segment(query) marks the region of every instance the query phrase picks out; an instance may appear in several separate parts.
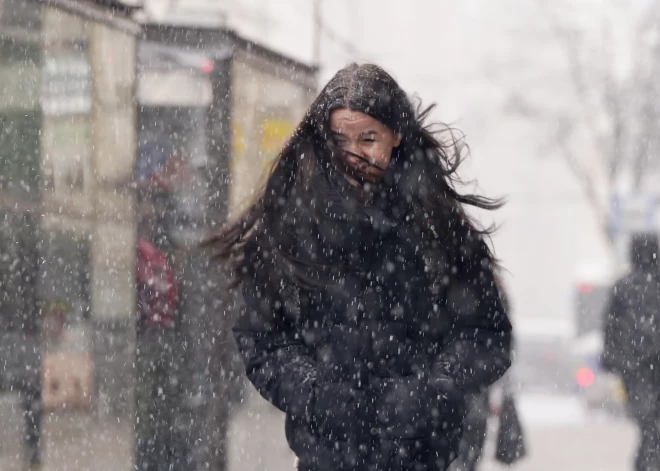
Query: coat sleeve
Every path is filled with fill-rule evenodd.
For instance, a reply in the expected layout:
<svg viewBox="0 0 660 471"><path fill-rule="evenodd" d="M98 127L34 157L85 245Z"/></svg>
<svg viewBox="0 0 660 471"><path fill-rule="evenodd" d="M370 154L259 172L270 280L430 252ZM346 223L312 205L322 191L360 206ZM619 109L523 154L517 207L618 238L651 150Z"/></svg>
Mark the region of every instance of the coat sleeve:
<svg viewBox="0 0 660 471"><path fill-rule="evenodd" d="M247 377L264 398L281 410L301 420L309 419L309 410L318 373L318 364L313 358L302 340L295 321L287 308L287 300L281 295L283 284L277 282L273 263L266 261L261 257L253 257L251 264L246 264L243 270L242 291L244 299L244 305L233 330L238 347L244 361Z"/></svg>
<svg viewBox="0 0 660 471"><path fill-rule="evenodd" d="M625 310L622 293L622 288L618 282L612 289L607 303L605 309L604 316L605 322L604 329L603 352L601 360L604 368L609 371L621 373L624 368L624 362L626 347L623 334L627 328L623 320L624 309Z"/></svg>
<svg viewBox="0 0 660 471"><path fill-rule="evenodd" d="M476 392L489 386L503 375L511 363L511 341L512 329L493 271L485 242L478 240L473 249L461 249L461 254L456 273L446 288L445 307L450 316L451 325L435 367L436 377L462 392Z"/></svg>

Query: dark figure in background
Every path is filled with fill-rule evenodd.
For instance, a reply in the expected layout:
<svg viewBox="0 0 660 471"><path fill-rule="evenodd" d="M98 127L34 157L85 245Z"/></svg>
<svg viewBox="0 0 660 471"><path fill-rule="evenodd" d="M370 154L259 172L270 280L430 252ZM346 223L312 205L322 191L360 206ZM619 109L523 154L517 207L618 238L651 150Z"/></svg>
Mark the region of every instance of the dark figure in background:
<svg viewBox="0 0 660 471"><path fill-rule="evenodd" d="M660 275L658 259L660 255L658 236L655 234L639 233L633 235L630 250L631 271L614 285L606 314L605 338L602 362L604 368L618 374L622 377L627 393L629 410L639 427L641 438L635 461L635 470L639 471L660 470L660 430L658 426L660 407Z"/></svg>
<svg viewBox="0 0 660 471"><path fill-rule="evenodd" d="M458 471L476 471L478 465L481 460L487 432L488 418L490 414L490 397L489 390L487 390L470 395L467 400L467 414L463 426L463 434L459 450L459 457L452 468Z"/></svg>
<svg viewBox="0 0 660 471"><path fill-rule="evenodd" d="M135 358L137 379L136 384L135 464L140 471L162 471L182 468L182 458L185 448L178 434L177 418L181 408L181 353L178 347L181 343L180 326L180 298L181 284L177 277L173 254L175 247L172 236L171 190L162 184L162 169L174 153L174 148L166 139L144 143L139 150L138 168L139 194L139 216L136 264L137 316L136 322L137 346Z"/></svg>
<svg viewBox="0 0 660 471"><path fill-rule="evenodd" d="M463 435L460 446L459 457L451 466L451 471L476 471L482 461L485 444L489 427L488 420L491 415L491 406L492 396L497 392L501 395L497 415L498 426L497 431L491 439L495 442L495 455L491 458L507 466L512 466L525 457L526 453L524 431L518 415L510 373L504 374L506 375L487 390L470 396L467 401L468 412L463 424Z"/></svg>
<svg viewBox="0 0 660 471"><path fill-rule="evenodd" d="M323 89L278 157L262 195L246 213L211 240L221 257L232 261L246 304L233 330L250 380L265 398L286 413L286 438L299 460L299 470L445 470L458 451L467 394L487 387L505 372L510 363L510 324L493 277L495 262L480 230L468 219L463 204L494 210L500 204L482 197L457 193L455 186L461 149L454 132L436 133L423 123L430 109L418 114L402 89L391 76L377 66L352 64L337 73Z"/></svg>

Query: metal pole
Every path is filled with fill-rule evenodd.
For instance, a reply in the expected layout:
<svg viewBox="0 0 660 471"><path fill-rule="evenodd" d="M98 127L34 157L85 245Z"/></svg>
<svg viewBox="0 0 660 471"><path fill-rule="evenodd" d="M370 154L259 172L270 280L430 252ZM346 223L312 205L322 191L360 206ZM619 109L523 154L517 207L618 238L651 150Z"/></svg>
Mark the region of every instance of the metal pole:
<svg viewBox="0 0 660 471"><path fill-rule="evenodd" d="M320 68L321 60L321 48L322 32L323 26L321 9L322 5L321 0L314 0L313 9L313 21L314 25L313 42L313 64Z"/></svg>

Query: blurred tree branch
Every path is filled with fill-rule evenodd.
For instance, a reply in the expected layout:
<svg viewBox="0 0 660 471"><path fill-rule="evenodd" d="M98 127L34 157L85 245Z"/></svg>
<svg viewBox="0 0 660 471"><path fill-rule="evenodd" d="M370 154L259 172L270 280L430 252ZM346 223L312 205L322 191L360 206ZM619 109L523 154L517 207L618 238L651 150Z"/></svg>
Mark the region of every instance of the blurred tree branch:
<svg viewBox="0 0 660 471"><path fill-rule="evenodd" d="M641 188L649 169L657 165L657 152L660 148L657 129L659 114L654 102L659 90L655 78L660 50L657 26L660 15L660 6L655 2L646 2L636 22L626 26L633 36L628 52L633 63L627 73L617 74L618 58L615 53L617 46L612 19L603 13L598 54L589 49L585 32L571 23L572 15L556 11L562 6L556 3L537 0L536 6L548 23L550 31L566 62L567 77L575 98L575 106L563 108L546 103L535 103L517 90L509 94L508 108L528 119L539 120L552 130L548 144L564 158L568 167L578 180L603 230L609 235L610 198L614 193L617 182L625 171L631 176L634 188ZM586 156L576 151L576 140L582 131L593 147L596 158L589 162ZM617 8L617 2L609 1L609 7Z"/></svg>

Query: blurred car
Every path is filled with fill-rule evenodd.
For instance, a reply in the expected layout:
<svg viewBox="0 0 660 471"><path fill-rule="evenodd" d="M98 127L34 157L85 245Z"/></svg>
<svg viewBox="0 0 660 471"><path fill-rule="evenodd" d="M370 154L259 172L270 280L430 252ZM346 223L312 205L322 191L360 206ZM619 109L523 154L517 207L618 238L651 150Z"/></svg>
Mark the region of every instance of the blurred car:
<svg viewBox="0 0 660 471"><path fill-rule="evenodd" d="M572 349L574 361L574 379L580 398L590 411L603 411L615 415L626 415L626 395L624 386L619 376L606 371L601 366L600 360L603 348L603 333L598 330L592 330L578 338Z"/></svg>
<svg viewBox="0 0 660 471"><path fill-rule="evenodd" d="M553 320L545 322L538 321L524 323L516 326L513 356L512 376L516 389L524 393L556 395L574 395L576 391L573 367L574 363L567 345L570 340L570 335L565 326Z"/></svg>

